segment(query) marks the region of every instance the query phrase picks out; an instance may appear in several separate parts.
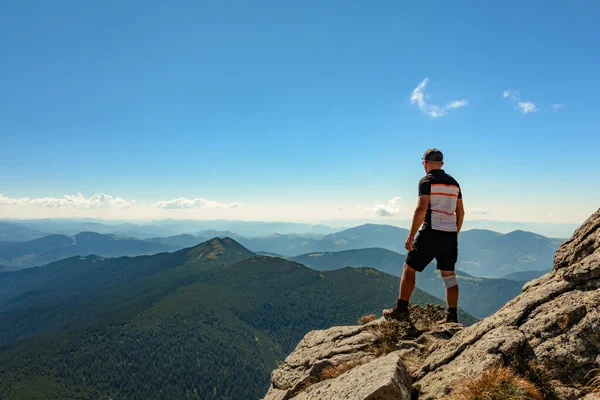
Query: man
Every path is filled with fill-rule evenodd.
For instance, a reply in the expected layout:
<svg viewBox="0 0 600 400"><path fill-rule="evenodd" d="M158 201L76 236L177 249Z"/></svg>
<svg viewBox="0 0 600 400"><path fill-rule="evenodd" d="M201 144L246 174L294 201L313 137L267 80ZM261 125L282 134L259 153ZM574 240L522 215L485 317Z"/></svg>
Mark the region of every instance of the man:
<svg viewBox="0 0 600 400"><path fill-rule="evenodd" d="M464 209L462 199L462 193L458 182L443 170L443 153L436 148L425 151L422 162L427 175L419 181L419 194L418 203L413 216L411 229L405 243L405 248L409 251L404 266L400 286L399 296L394 307L383 311L384 318L410 322L409 307L409 300L415 286L416 272L422 272L427 265L435 258L446 289L446 298L448 305L447 317L439 323L458 322L457 313L457 307L459 290L455 272L455 268L458 252L458 237L464 218ZM419 234L415 237L420 226Z"/></svg>

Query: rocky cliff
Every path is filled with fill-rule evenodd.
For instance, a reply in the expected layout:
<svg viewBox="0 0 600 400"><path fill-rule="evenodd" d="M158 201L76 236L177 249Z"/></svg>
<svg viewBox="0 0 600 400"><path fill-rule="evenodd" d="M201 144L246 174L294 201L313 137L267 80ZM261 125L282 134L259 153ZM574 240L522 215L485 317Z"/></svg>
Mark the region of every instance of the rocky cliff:
<svg viewBox="0 0 600 400"><path fill-rule="evenodd" d="M493 371L511 370L512 382L522 381L531 386L510 399L600 399L600 386L594 376L600 376L600 210L598 210L556 252L553 271L525 285L522 293L493 315L468 328L455 325L431 325L432 318L424 318L426 327L416 333L401 325L378 319L363 325L331 328L327 330L309 332L287 358L272 374L272 384L264 400L309 399L468 399L465 390L486 390L486 384L479 384L484 389L474 389L480 379L489 378ZM502 381L492 376L490 382Z"/></svg>

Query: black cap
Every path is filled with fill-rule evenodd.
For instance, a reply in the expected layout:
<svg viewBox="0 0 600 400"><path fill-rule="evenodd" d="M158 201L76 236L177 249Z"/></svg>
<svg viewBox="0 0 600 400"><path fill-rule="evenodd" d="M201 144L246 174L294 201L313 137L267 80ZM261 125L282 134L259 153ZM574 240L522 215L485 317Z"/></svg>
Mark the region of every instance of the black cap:
<svg viewBox="0 0 600 400"><path fill-rule="evenodd" d="M443 155L442 153L439 149L433 148L429 149L427 149L424 154L422 160L427 161L442 162L443 160Z"/></svg>

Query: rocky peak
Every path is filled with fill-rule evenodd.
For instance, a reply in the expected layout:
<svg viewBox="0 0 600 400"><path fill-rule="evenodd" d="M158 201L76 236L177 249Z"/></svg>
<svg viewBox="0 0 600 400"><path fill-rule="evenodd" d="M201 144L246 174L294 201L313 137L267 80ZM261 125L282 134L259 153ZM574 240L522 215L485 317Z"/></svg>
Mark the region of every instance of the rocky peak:
<svg viewBox="0 0 600 400"><path fill-rule="evenodd" d="M416 335L381 319L359 326L335 327L326 330L309 332L282 364L272 374L272 384L264 400L311 399L453 399L453 393L466 381L473 381L498 366L509 366L522 378L536 384L531 390L539 392L539 397L521 397L545 399L600 399L588 385L596 370L600 371L600 210L598 210L556 252L553 271L525 285L521 293L493 315L470 327L440 325Z"/></svg>

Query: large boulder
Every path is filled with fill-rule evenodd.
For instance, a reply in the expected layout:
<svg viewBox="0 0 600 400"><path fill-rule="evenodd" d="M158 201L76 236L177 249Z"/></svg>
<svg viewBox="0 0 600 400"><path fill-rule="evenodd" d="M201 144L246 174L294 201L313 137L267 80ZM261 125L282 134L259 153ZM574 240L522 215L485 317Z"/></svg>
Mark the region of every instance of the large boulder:
<svg viewBox="0 0 600 400"><path fill-rule="evenodd" d="M402 362L399 353L395 352L383 357L377 358L373 351L373 347L377 340L376 327L384 322L382 318L367 324L358 326L338 326L325 330L311 331L300 341L296 348L272 374L272 384L264 400L308 399L410 399L412 382L410 373ZM331 371L339 371L337 376L332 376Z"/></svg>
<svg viewBox="0 0 600 400"><path fill-rule="evenodd" d="M310 331L299 343L296 348L272 374L272 383L271 387L264 400L287 399L292 398L305 387L315 381L325 368L358 361L366 357L374 358L368 350L376 340L374 333L368 328L375 323L357 326L338 326L325 330Z"/></svg>
<svg viewBox="0 0 600 400"><path fill-rule="evenodd" d="M309 387L293 399L302 400L342 399L349 400L411 400L411 375L396 351L385 356L354 368L336 378L322 381Z"/></svg>

